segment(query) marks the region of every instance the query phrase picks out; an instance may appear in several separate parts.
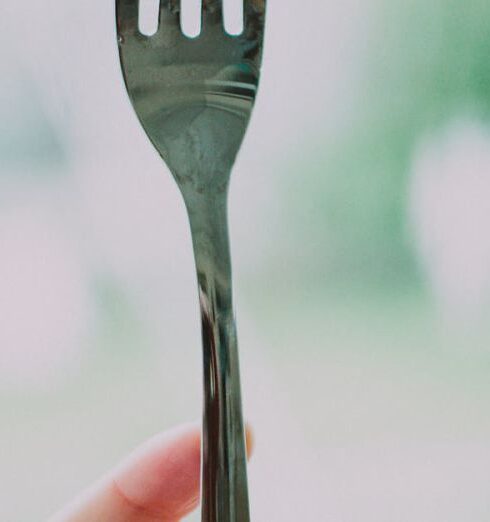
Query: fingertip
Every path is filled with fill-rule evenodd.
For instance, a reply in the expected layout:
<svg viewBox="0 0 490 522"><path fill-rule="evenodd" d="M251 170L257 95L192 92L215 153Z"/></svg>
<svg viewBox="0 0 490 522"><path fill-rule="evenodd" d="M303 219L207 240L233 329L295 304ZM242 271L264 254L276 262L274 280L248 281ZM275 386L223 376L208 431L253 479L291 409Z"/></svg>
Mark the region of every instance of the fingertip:
<svg viewBox="0 0 490 522"><path fill-rule="evenodd" d="M128 502L136 506L143 506L146 510L160 514L170 519L180 519L198 506L200 483L200 429L194 425L188 425L155 437L131 455L116 471L114 478L114 483L118 490Z"/></svg>
<svg viewBox="0 0 490 522"><path fill-rule="evenodd" d="M253 429L251 425L247 424L246 429L246 438L247 456L249 460L253 455L255 450L255 435Z"/></svg>
<svg viewBox="0 0 490 522"><path fill-rule="evenodd" d="M134 452L112 473L108 475L68 507L50 520L60 522L80 522L90 520L157 520L175 521L180 520L197 508L199 502L201 462L201 431L198 424L184 426L154 437ZM253 430L248 424L246 430L246 442L248 458L252 455L255 444Z"/></svg>

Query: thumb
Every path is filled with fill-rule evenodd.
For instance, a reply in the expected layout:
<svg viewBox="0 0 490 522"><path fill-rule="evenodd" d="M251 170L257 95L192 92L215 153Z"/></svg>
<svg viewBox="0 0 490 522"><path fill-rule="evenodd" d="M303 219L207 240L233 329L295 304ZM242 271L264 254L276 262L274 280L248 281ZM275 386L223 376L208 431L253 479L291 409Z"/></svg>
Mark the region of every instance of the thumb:
<svg viewBox="0 0 490 522"><path fill-rule="evenodd" d="M195 426L185 426L163 434L157 435L138 449L113 472L106 476L70 506L53 517L50 522L139 522L177 522L196 508L199 502L200 482L200 430ZM252 444L250 431L247 435L247 444L250 450Z"/></svg>

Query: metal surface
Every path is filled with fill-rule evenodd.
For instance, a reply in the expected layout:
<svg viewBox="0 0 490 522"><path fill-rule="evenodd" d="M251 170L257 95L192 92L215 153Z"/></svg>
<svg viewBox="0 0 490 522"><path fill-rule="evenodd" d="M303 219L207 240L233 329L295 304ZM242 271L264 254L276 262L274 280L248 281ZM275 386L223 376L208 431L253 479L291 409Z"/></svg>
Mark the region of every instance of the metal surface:
<svg viewBox="0 0 490 522"><path fill-rule="evenodd" d="M138 0L116 0L117 31L121 63L128 92L138 117L148 136L170 169L183 195L191 226L200 297L204 359L204 399L202 489L202 522L249 522L245 440L241 400L237 340L232 301L231 266L227 220L227 196L230 173L250 119L258 85L262 50L266 0L244 0L245 25L242 35L232 37L224 31L222 0L202 0L202 32L197 38L191 39L182 34L180 23L180 0L161 0L158 32L149 38L138 31Z"/></svg>

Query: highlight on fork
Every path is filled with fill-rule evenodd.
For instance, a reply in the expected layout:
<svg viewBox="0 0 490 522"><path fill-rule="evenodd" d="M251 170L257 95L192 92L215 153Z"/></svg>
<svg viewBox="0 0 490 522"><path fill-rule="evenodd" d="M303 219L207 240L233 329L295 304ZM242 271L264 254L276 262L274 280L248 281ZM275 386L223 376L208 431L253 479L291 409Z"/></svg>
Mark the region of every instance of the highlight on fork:
<svg viewBox="0 0 490 522"><path fill-rule="evenodd" d="M304 520L361 522L488 522L490 359L490 70L488 66L490 3L479 0L436 2L385 0L303 2L267 1L267 25L260 85L253 114L229 184L229 212L244 414L255 433L255 448L248 470L251 520L277 522ZM46 0L42 2L3 2L0 19L0 396L2 419L0 423L0 521L47 520L151 436L202 416L202 374L201 335L189 225L178 187L135 117L119 71L114 2ZM185 33L200 52L202 2L181 0L181 19ZM243 27L243 2L223 0L227 30L232 40ZM158 1L141 0L139 26L143 35L152 35L158 24ZM150 36L141 40L150 48L158 43ZM200 521L198 510L182 520Z"/></svg>

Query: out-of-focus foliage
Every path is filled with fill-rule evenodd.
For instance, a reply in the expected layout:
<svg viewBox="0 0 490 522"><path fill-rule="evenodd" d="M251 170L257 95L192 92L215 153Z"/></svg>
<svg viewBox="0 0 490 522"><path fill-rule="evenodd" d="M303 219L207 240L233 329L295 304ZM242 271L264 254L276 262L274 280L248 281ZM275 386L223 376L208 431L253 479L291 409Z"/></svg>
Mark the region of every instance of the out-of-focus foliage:
<svg viewBox="0 0 490 522"><path fill-rule="evenodd" d="M292 263L301 270L304 283L314 292L339 291L348 293L356 290L385 293L415 291L421 288L419 271L407 224L407 190L413 154L418 142L424 134L436 130L454 118L470 116L485 121L490 117L490 42L488 26L490 3L480 0L460 1L442 0L431 2L396 0L370 4L365 41L359 41L359 51L364 57L362 74L351 96L344 98L355 116L346 125L338 124L339 131L330 135L308 136L309 163L303 149L291 153L289 175L295 179L287 201L299 207L294 216L297 220L294 237L289 244L297 244L301 238L302 256L295 255L296 247L290 253ZM328 109L322 116L329 118Z"/></svg>
<svg viewBox="0 0 490 522"><path fill-rule="evenodd" d="M18 166L33 174L43 171L43 167L55 168L58 173L66 158L66 144L46 113L36 87L29 82L27 78L19 74L19 70L8 64L1 63L4 79L0 85L0 150L0 177L13 169L19 174Z"/></svg>

